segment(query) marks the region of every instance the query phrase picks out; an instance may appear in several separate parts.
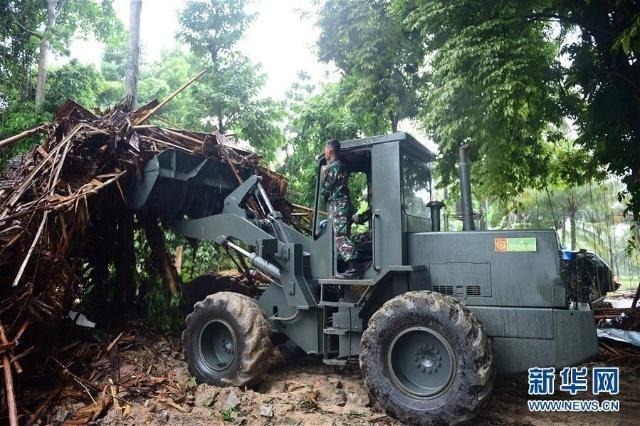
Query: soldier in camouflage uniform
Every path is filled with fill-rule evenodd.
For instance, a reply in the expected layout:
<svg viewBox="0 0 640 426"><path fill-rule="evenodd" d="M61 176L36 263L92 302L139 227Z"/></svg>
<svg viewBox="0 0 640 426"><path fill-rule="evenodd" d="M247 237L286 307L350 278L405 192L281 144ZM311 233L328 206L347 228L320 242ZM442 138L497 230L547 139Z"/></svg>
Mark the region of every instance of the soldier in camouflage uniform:
<svg viewBox="0 0 640 426"><path fill-rule="evenodd" d="M357 275L357 269L355 264L356 256L350 233L352 210L348 187L348 174L344 165L340 159L340 143L336 140L330 140L325 147L324 153L327 164L322 173L321 195L327 203L328 214L332 221L334 232L336 248L339 256L347 265L347 270L339 277L352 278Z"/></svg>

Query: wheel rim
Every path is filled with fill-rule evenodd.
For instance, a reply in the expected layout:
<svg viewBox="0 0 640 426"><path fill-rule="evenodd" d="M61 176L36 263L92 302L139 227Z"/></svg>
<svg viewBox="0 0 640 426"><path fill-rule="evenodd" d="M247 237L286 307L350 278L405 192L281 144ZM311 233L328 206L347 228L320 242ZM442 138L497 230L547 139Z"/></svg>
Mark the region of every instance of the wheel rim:
<svg viewBox="0 0 640 426"><path fill-rule="evenodd" d="M202 359L208 368L216 372L222 372L229 368L234 361L237 348L237 341L232 328L225 320L212 320L203 327L199 337L199 347Z"/></svg>
<svg viewBox="0 0 640 426"><path fill-rule="evenodd" d="M387 354L388 368L396 385L404 392L418 398L433 398L447 390L452 381L456 368L455 360L450 344L437 332L427 327L415 326L401 331L392 341Z"/></svg>

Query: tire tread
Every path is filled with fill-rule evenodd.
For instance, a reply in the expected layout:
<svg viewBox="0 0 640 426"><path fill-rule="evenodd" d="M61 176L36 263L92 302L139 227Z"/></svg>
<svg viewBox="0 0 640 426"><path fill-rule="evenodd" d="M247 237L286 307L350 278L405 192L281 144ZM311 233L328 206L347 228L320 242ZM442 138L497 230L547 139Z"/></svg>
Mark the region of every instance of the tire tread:
<svg viewBox="0 0 640 426"><path fill-rule="evenodd" d="M493 379L495 375L492 341L487 335L483 327L474 314L459 301L453 297L430 291L416 291L405 293L387 301L371 318L362 338L360 363L366 387L369 391L372 401L376 402L379 406L405 424L458 424L470 421L487 401L493 389ZM470 391L466 393L453 392L451 398L439 408L427 412L400 406L388 396L394 391L391 384L380 378L382 374L382 366L378 365L381 354L380 342L381 336L395 318L414 315L417 309L432 315L439 316L455 325L456 334L463 337L466 352L463 356L470 361L464 371L464 384Z"/></svg>
<svg viewBox="0 0 640 426"><path fill-rule="evenodd" d="M270 327L261 309L252 298L241 294L230 292L220 292L208 296L203 300L194 304L194 311L186 317L186 327L182 334L182 338L189 371L198 381L218 385L226 385L241 386L253 383L267 370L269 365L268 360L273 350L270 337ZM195 359L196 355L192 352L192 340L198 331L198 319L203 316L218 310L225 310L236 320L237 324L243 335L237 337L244 342L239 368L233 375L219 380L203 375L196 366Z"/></svg>

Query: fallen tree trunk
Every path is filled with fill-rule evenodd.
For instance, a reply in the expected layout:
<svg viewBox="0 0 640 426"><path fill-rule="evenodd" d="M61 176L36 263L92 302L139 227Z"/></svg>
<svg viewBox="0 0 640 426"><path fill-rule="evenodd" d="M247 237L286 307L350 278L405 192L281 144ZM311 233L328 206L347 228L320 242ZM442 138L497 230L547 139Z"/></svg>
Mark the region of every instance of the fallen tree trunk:
<svg viewBox="0 0 640 426"><path fill-rule="evenodd" d="M172 295L179 295L180 280L174 263L166 248L164 234L160 226L157 218L149 215L139 214L141 224L143 228L151 250L151 256L154 266L159 273L166 287L171 291Z"/></svg>

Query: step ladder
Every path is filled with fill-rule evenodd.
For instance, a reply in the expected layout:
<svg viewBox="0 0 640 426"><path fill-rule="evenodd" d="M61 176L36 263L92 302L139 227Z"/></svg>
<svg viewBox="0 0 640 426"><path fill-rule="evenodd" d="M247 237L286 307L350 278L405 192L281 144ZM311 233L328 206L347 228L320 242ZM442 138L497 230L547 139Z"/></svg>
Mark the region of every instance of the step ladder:
<svg viewBox="0 0 640 426"><path fill-rule="evenodd" d="M327 300L331 292L327 292L327 286L342 286L343 289L349 286L362 286L368 289L376 282L370 279L351 279L327 278L318 280L320 287L320 296L319 305L322 309L323 352L323 363L327 365L340 366L344 366L349 362L348 358L338 358L340 339L351 339L350 333L362 333L361 327L358 329L351 328L351 324L347 327L337 327L334 323L334 315L341 312L343 316L346 309L349 313L353 309L354 315L358 315L359 309L359 302L363 299L353 300L345 300L341 297L334 297L338 300Z"/></svg>

